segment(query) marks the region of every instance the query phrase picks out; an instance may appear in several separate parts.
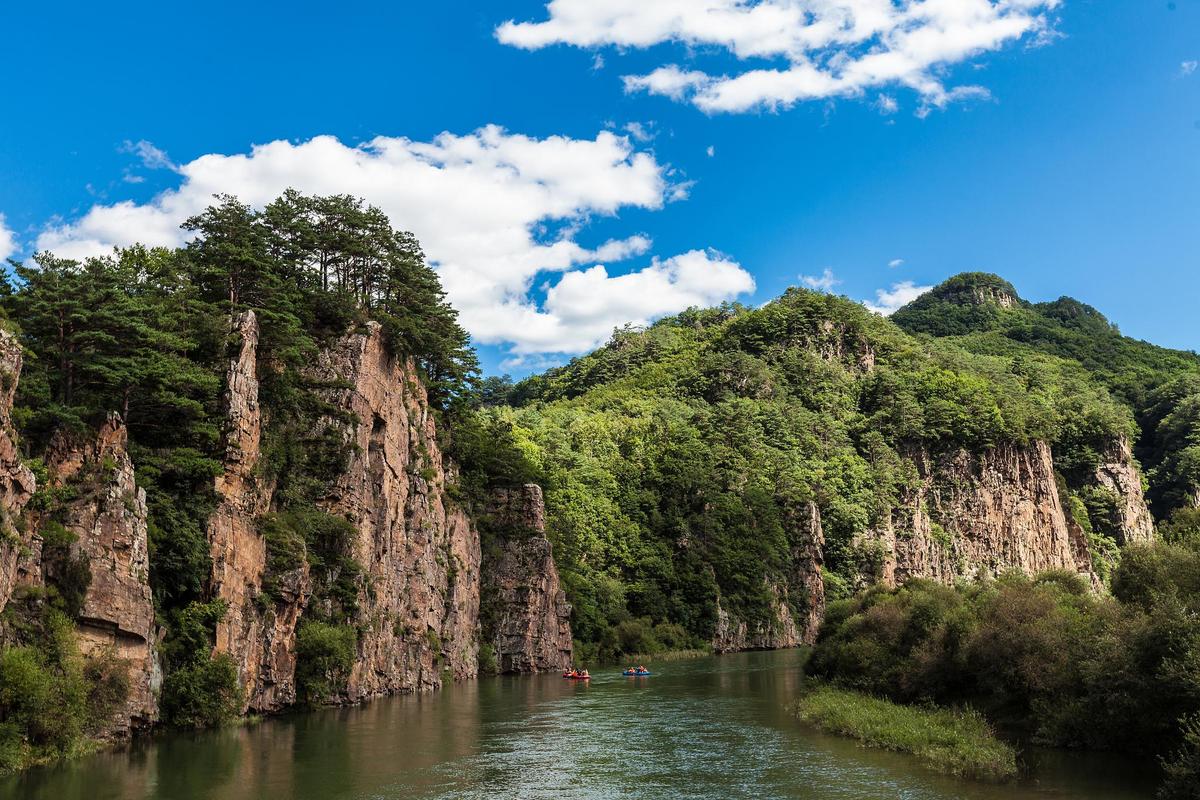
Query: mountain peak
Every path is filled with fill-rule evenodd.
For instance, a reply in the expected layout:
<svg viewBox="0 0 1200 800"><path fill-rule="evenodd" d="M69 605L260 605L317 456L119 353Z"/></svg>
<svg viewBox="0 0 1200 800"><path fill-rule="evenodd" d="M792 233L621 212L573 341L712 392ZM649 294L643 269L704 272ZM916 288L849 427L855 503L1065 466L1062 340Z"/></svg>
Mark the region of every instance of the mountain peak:
<svg viewBox="0 0 1200 800"><path fill-rule="evenodd" d="M1012 284L995 274L983 272L964 272L953 276L930 291L928 295L941 301L970 306L992 305L1008 309L1021 305L1022 301Z"/></svg>

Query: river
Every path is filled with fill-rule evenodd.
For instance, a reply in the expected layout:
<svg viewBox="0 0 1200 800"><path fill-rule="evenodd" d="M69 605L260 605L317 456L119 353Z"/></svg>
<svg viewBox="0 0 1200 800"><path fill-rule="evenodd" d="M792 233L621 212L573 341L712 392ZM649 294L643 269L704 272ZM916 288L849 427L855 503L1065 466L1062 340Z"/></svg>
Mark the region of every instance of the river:
<svg viewBox="0 0 1200 800"><path fill-rule="evenodd" d="M1033 754L1031 776L1018 785L999 787L956 780L931 772L907 756L861 748L851 741L818 733L787 713L800 682L801 651L725 655L663 663L650 678L623 678L614 670L599 671L589 685L552 676L502 677L462 683L430 695L386 698L356 708L324 710L269 719L256 725L195 734L168 734L142 740L126 751L100 753L68 764L36 770L0 782L0 797L45 800L230 800L308 798L315 800L390 800L394 798L804 798L808 800L951 800L1035 799L1142 800L1153 797L1152 775L1133 776L1130 762L1075 754Z"/></svg>

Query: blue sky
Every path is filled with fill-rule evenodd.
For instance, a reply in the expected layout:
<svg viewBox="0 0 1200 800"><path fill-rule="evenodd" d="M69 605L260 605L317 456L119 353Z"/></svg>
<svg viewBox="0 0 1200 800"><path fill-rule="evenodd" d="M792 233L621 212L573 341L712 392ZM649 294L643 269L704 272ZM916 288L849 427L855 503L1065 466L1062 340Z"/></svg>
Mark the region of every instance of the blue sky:
<svg viewBox="0 0 1200 800"><path fill-rule="evenodd" d="M598 14L499 40L496 27L509 20L544 24L570 8L540 2L289 4L57 4L10 3L0 10L8 123L0 129L0 209L16 258L49 243L68 253L174 234L175 219L210 188L269 193L281 182L316 189L352 187L422 237L477 339L486 370L521 374L587 348L620 320L643 321L694 300L760 302L830 269L832 290L868 302L897 284L926 287L958 271L980 269L1001 273L1032 301L1069 294L1097 306L1127 334L1184 349L1200 349L1200 69L1200 0L1007 0L1011 8L1041 25L918 71L934 88L906 76L851 84L848 66L880 42L826 43L802 55L757 52L759 27L729 44L685 21L658 34L629 10L633 33ZM753 70L794 70L800 62L824 69L797 97L731 95L725 78ZM650 76L668 64L694 78L676 97L629 87L623 76ZM280 140L291 143L250 156L252 146ZM644 0L628 8L671 6L673 0ZM734 0L704 0L745 16ZM966 85L986 88L961 99L953 91ZM366 154L353 148L380 137Z"/></svg>

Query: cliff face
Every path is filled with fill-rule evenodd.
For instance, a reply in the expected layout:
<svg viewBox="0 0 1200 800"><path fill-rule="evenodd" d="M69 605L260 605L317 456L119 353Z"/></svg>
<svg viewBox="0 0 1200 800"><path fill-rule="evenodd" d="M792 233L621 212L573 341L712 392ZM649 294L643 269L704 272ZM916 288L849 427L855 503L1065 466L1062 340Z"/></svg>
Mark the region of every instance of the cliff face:
<svg viewBox="0 0 1200 800"><path fill-rule="evenodd" d="M126 663L129 691L125 706L116 712L104 734L122 737L134 729L147 727L157 720L157 696L162 677L157 650L157 631L149 581L148 516L145 493L134 484L134 467L126 448L127 432L119 416L112 412L93 438L83 440L60 434L53 439L45 456L52 486L72 485L76 496L56 515L63 526L77 537L72 550L87 557L92 575L77 622L78 641L83 654L110 653Z"/></svg>
<svg viewBox="0 0 1200 800"><path fill-rule="evenodd" d="M261 591L267 556L265 542L258 529L258 518L270 508L272 488L258 475L263 421L258 399L257 355L258 327L255 313L247 310L234 319L233 328L241 342L227 369L225 398L224 471L215 482L218 505L209 521L208 534L212 564L209 593L226 601L228 610L216 628L215 652L229 654L237 666L246 710L275 711L295 701L295 630L312 591L306 565L281 579L278 600L267 600Z"/></svg>
<svg viewBox="0 0 1200 800"><path fill-rule="evenodd" d="M751 623L737 618L724 608L718 599L716 624L711 644L714 650L719 653L743 650L788 648L814 643L825 611L825 589L822 574L824 537L819 510L815 503L807 503L791 521L792 563L788 574L783 581L764 578L764 584L771 599L768 619Z"/></svg>
<svg viewBox="0 0 1200 800"><path fill-rule="evenodd" d="M1115 532L1119 544L1152 541L1155 532L1153 518L1147 506L1142 489L1142 478L1136 467L1130 442L1122 436L1113 442L1103 456L1101 464L1097 467L1094 477L1095 485L1109 492L1115 500Z"/></svg>
<svg viewBox="0 0 1200 800"><path fill-rule="evenodd" d="M353 416L354 423L330 422L340 429L353 451L344 473L337 478L324 509L352 521L358 532L352 551L367 576L359 597L361 633L345 699L351 702L382 694L440 687L443 678L464 678L476 675L481 552L478 534L464 512L448 499L442 456L437 440L434 418L414 365L388 354L379 325L369 322L364 333L349 334L320 355L312 377L345 386L324 390L325 399Z"/></svg>
<svg viewBox="0 0 1200 800"><path fill-rule="evenodd" d="M867 554L864 571L893 586L911 577L925 577L951 584L957 578L999 573L1014 568L1030 573L1051 569L1066 569L1091 575L1090 561L1082 534L1068 525L1057 491L1050 448L1041 442L1025 447L1003 445L977 453L960 450L934 456L922 451L911 454L919 476L917 485L892 512L881 528L860 542L860 549Z"/></svg>
<svg viewBox="0 0 1200 800"><path fill-rule="evenodd" d="M519 488L498 490L488 511L494 525L503 532L483 553L483 602L485 607L481 640L492 645L499 672L540 672L560 670L571 666L573 645L570 624L571 607L561 586L553 558L551 544L545 534L545 508L541 486L528 484Z"/></svg>
<svg viewBox="0 0 1200 800"><path fill-rule="evenodd" d="M12 406L23 362L21 345L9 332L0 329L0 610L6 605L18 580L18 566L23 552L27 552L32 544L31 537L20 522L22 511L36 490L35 476L22 462L17 449L17 436L11 420Z"/></svg>

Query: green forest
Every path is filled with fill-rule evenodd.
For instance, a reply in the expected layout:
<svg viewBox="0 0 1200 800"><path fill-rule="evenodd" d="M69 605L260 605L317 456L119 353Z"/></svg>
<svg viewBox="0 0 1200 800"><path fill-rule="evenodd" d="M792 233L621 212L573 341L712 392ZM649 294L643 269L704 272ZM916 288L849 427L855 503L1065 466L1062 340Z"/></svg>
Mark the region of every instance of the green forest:
<svg viewBox="0 0 1200 800"><path fill-rule="evenodd" d="M856 535L872 530L916 477L910 456L915 446L932 453L1043 440L1052 446L1064 506L1088 534L1097 574L1109 575L1118 559L1111 498L1087 481L1106 447L1121 436L1134 442L1148 479L1152 510L1161 521L1185 506L1200 481L1200 357L1126 339L1094 310L1067 298L1041 306L1021 302L1012 287L994 275L966 274L953 278L887 320L846 299L796 288L757 310L736 306L687 311L641 330L618 330L603 348L514 385L496 377L483 382L478 423L488 431L478 442L499 443L523 456L509 471L545 485L557 561L575 608L573 621L581 652L599 657L705 642L712 636L718 597L723 608L749 620L765 620L771 599L763 576L782 579L791 572L797 518L807 503L816 503L824 523L826 588L832 599L852 592L867 554L858 551ZM993 290L1013 300L1008 308L995 301ZM466 453L468 462L492 457Z"/></svg>

